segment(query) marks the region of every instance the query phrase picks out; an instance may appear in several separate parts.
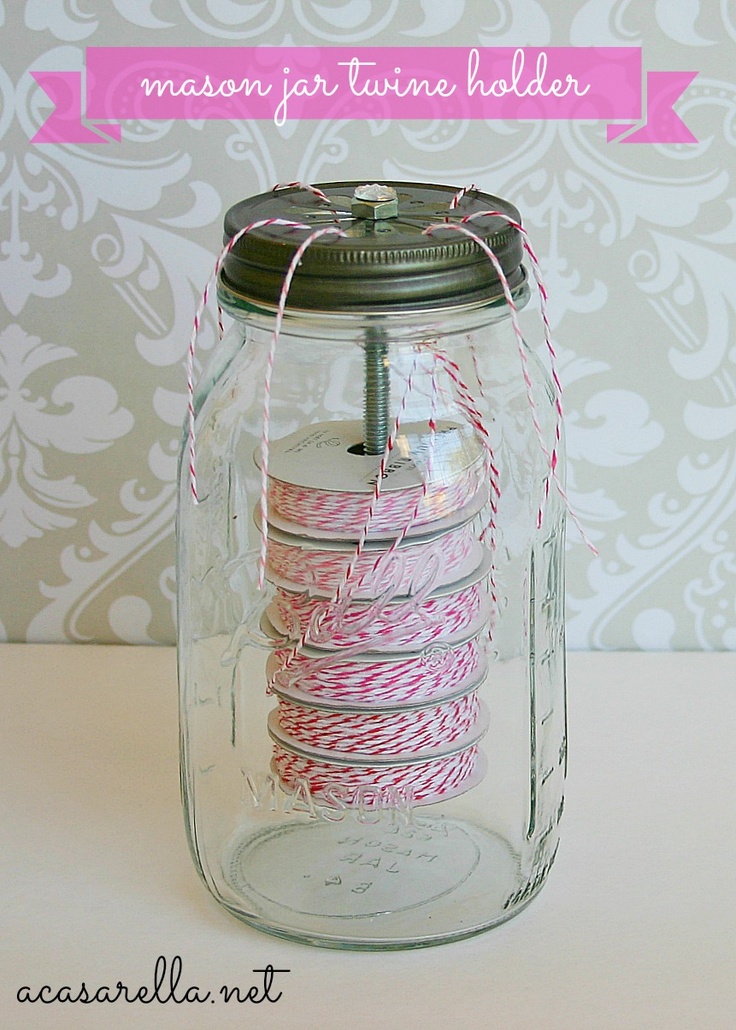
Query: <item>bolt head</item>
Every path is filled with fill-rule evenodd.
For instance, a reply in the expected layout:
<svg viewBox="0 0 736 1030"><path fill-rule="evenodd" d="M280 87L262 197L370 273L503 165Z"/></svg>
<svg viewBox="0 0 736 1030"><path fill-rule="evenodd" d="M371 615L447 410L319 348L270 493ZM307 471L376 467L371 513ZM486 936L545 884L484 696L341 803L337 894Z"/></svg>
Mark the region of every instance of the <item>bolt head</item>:
<svg viewBox="0 0 736 1030"><path fill-rule="evenodd" d="M354 217L372 220L381 220L398 216L398 199L396 191L391 187L379 184L366 184L355 189L351 204L351 212Z"/></svg>

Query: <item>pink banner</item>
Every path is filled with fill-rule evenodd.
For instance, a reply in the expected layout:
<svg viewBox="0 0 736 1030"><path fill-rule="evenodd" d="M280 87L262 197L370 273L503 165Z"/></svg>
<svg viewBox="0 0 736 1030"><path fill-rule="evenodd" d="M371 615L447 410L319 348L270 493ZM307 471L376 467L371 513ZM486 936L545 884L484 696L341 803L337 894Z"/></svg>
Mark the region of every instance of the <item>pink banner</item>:
<svg viewBox="0 0 736 1030"><path fill-rule="evenodd" d="M641 48L548 47L530 48L389 47L385 48L233 47L169 48L92 47L86 51L86 101L83 112L81 77L79 72L40 72L33 75L57 106L33 138L32 143L89 143L121 138L119 122L127 120L210 119L268 119L278 125L301 119L428 119L601 120L626 124L608 127L609 140L628 132L642 120ZM697 73L659 72L647 75L647 123L626 137L625 142L694 142L694 138L671 107Z"/></svg>

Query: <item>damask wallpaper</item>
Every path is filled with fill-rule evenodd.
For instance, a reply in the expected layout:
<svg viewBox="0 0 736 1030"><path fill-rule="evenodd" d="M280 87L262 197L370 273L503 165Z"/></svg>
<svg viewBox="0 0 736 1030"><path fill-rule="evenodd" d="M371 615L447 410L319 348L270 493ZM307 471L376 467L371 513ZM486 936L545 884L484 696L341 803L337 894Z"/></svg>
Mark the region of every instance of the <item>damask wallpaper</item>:
<svg viewBox="0 0 736 1030"><path fill-rule="evenodd" d="M200 0L8 0L0 6L0 215L3 227L0 248L0 637L20 641L172 642L174 633L174 518L176 456L186 401L184 365L194 306L217 255L223 211L237 200L285 180L408 179L477 186L513 201L524 214L550 289L552 325L566 394L569 496L600 552L594 558L571 529L568 548L568 640L571 648L736 649L736 350L732 328L736 303L736 2L732 0L442 0ZM125 122L120 144L29 144L52 104L30 75L33 70L83 69L85 46L259 46L642 46L644 69L698 71L676 108L699 142L691 144L609 144L603 122L536 121L286 121ZM215 316L209 312L200 345L203 357L216 340Z"/></svg>

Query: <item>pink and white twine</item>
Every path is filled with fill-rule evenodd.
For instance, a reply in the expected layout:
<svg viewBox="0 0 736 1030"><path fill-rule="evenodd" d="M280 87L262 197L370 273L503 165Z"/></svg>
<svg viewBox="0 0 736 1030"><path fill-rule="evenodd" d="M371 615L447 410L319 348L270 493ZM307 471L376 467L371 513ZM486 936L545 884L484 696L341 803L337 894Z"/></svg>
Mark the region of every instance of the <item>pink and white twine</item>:
<svg viewBox="0 0 736 1030"><path fill-rule="evenodd" d="M388 656L384 653L361 654L359 648L296 654L287 667L288 648L277 646L268 659L267 672L275 693L290 696L296 695L319 702L332 702L375 709L400 706L412 706L419 702L435 699L465 688L476 688L485 675L486 661L482 644L477 636L452 646L444 642L417 653L407 653Z"/></svg>

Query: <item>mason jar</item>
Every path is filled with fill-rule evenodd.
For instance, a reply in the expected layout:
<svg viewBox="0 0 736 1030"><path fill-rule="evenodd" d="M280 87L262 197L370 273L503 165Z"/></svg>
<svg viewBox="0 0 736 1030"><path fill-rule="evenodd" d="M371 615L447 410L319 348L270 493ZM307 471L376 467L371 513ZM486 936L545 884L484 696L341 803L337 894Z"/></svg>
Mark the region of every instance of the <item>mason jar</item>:
<svg viewBox="0 0 736 1030"><path fill-rule="evenodd" d="M342 182L280 189L238 202L227 214L217 297L233 321L194 393L194 420L182 454L178 519L178 635L182 790L189 845L202 880L227 911L263 931L316 945L369 949L410 948L465 938L500 924L524 908L544 884L557 852L566 762L563 568L565 513L552 473L563 466L555 383L519 335L517 312L529 297L519 213L511 204L481 192L431 184Z"/></svg>

